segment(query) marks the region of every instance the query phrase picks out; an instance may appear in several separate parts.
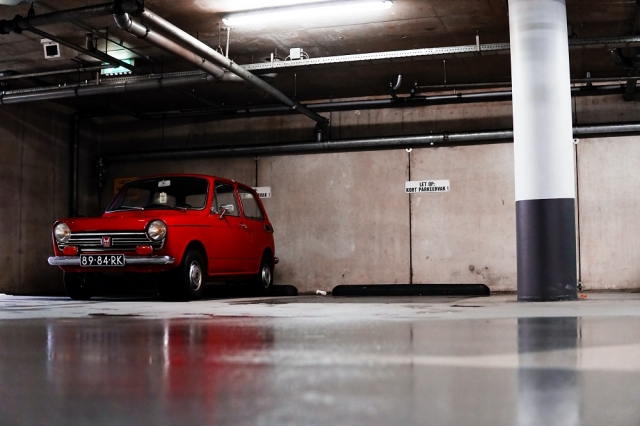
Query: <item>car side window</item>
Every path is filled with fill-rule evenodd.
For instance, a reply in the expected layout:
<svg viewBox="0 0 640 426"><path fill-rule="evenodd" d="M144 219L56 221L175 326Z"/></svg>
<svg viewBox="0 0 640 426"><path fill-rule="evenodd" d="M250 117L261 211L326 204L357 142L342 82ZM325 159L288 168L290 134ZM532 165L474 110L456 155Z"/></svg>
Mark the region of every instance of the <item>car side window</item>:
<svg viewBox="0 0 640 426"><path fill-rule="evenodd" d="M239 211L235 195L234 194L234 189L232 185L221 183L216 183L215 188L214 201L214 205L217 213L221 213L220 206L227 206L227 209L225 215L230 216L239 216Z"/></svg>
<svg viewBox="0 0 640 426"><path fill-rule="evenodd" d="M246 218L260 220L264 220L264 215L261 208L259 203L254 194L244 189L240 188L239 187L238 191L242 205L243 211Z"/></svg>

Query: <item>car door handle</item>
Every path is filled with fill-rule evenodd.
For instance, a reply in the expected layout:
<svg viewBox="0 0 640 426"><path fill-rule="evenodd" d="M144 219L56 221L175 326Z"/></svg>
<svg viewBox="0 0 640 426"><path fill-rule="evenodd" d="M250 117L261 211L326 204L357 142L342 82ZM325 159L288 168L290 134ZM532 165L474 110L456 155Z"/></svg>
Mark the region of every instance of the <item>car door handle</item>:
<svg viewBox="0 0 640 426"><path fill-rule="evenodd" d="M247 229L247 225L243 224L239 224L239 226L245 229Z"/></svg>

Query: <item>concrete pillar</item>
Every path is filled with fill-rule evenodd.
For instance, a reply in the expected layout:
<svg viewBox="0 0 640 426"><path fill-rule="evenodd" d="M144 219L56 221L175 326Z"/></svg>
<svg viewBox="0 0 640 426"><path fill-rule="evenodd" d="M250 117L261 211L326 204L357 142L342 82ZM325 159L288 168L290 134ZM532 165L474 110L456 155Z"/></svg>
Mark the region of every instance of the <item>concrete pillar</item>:
<svg viewBox="0 0 640 426"><path fill-rule="evenodd" d="M509 10L513 98L517 242L518 301L543 301L576 299L575 177L572 128L566 5L564 0L509 0Z"/></svg>

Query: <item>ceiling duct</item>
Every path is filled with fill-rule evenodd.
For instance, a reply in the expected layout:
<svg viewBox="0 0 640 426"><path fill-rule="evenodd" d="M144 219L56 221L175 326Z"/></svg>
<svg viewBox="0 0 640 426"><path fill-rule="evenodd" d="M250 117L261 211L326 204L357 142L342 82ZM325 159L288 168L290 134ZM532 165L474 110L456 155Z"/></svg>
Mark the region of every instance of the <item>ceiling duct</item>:
<svg viewBox="0 0 640 426"><path fill-rule="evenodd" d="M134 21L130 18L128 14L124 13L122 14L114 14L115 21L119 28L133 35L138 38L143 39L151 43L190 62L206 72L218 80L224 78L225 71L220 67L207 61L203 58L193 54L192 52L163 36L155 32L150 30L145 26Z"/></svg>
<svg viewBox="0 0 640 426"><path fill-rule="evenodd" d="M8 34L11 32L20 33L33 27L38 27L48 25L75 21L110 15L114 13L114 2L106 3L44 14L25 18L19 15L11 20L0 20L0 34ZM142 9L142 5L136 1L130 0L125 4L121 4L121 12L138 14Z"/></svg>
<svg viewBox="0 0 640 426"><path fill-rule="evenodd" d="M328 119L317 114L295 100L288 97L277 89L208 46L162 18L145 9L137 15L144 19L145 23L166 35L169 41L174 44L179 44L188 48L192 58L195 58L195 65L208 72L206 68L217 67L222 67L259 89L283 103L293 110L299 112L317 122L319 128L327 127ZM164 48L163 42L159 35L151 30L146 26L131 20L125 8L120 9L120 6L126 5L127 1L117 1L115 6L116 12L113 17L120 28L138 37Z"/></svg>

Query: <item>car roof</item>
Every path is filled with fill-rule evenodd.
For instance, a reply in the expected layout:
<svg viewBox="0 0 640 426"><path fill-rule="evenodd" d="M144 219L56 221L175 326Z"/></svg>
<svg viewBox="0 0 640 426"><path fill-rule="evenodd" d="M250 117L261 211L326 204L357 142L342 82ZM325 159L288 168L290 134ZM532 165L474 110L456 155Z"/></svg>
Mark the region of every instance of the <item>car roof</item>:
<svg viewBox="0 0 640 426"><path fill-rule="evenodd" d="M208 179L219 180L236 183L234 180L222 177L210 175L200 174L175 173L174 173L167 173L163 174L157 174L145 176L138 177L132 180L133 181L148 179L164 178L169 177L187 177Z"/></svg>
<svg viewBox="0 0 640 426"><path fill-rule="evenodd" d="M173 177L184 177L201 178L210 180L221 181L232 184L235 184L251 191L252 192L256 191L249 185L230 179L222 177L210 175L200 174L174 173L167 173L165 174L158 174L146 176L138 177L131 182L140 180L160 178Z"/></svg>

